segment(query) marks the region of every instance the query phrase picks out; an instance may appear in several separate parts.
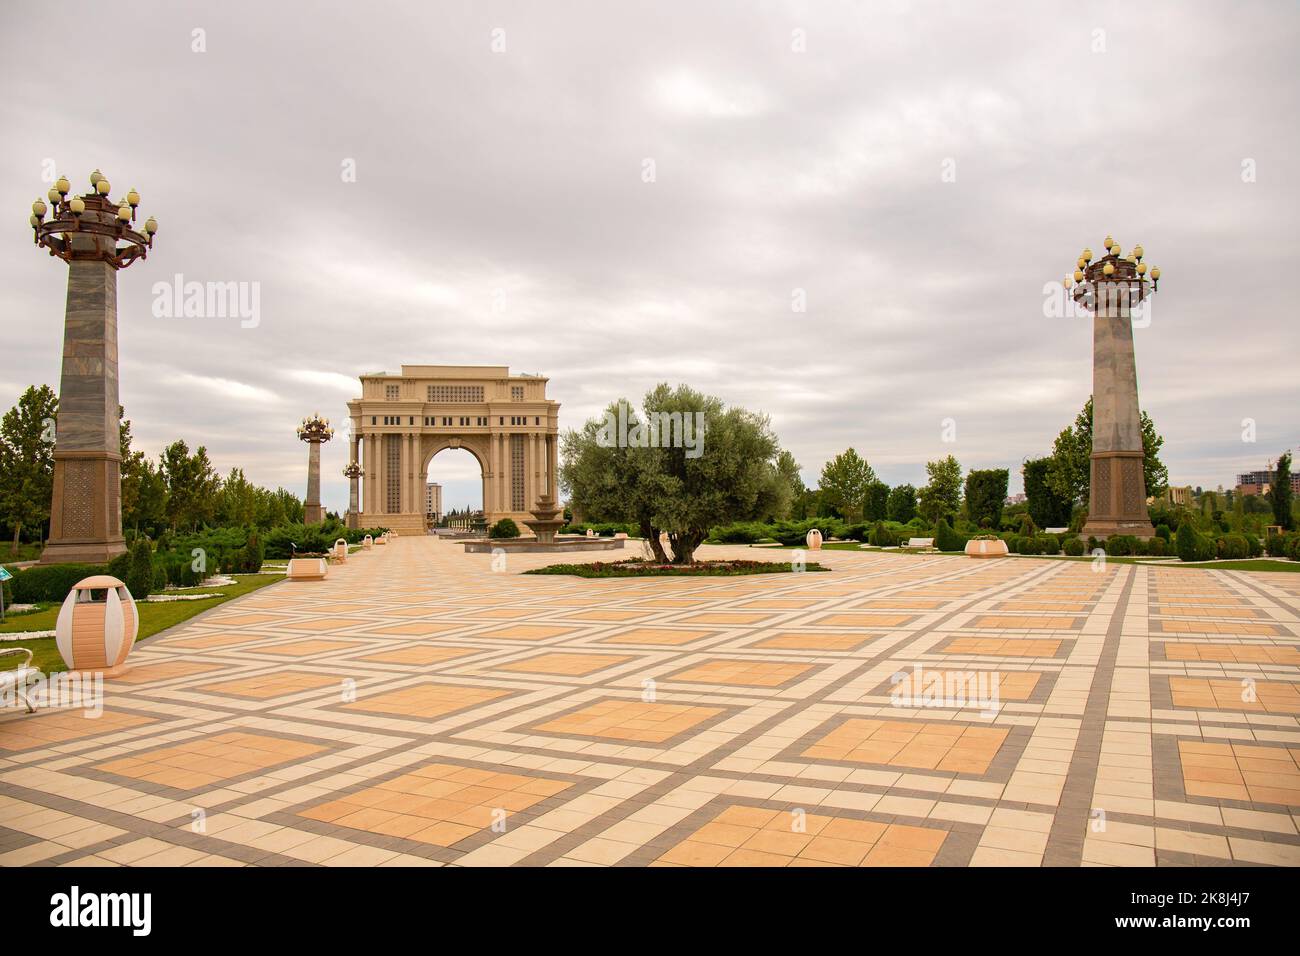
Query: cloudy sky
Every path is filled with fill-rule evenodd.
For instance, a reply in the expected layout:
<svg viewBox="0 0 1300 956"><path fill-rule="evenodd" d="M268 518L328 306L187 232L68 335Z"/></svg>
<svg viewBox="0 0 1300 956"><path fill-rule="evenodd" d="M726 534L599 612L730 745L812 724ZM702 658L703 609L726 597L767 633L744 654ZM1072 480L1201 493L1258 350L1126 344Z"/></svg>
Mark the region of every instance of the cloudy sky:
<svg viewBox="0 0 1300 956"><path fill-rule="evenodd" d="M1090 394L1090 324L1044 315L1045 287L1111 232L1126 250L1139 241L1164 277L1150 326L1135 332L1142 402L1167 440L1164 455L1174 484L1222 485L1300 439L1299 327L1286 294L1298 258L1299 90L1294 71L1300 16L1292 3L560 3L311 3L311 16L268 2L160 3L5 4L0 13L1 204L12 224L0 233L0 404L7 408L29 383L58 383L66 268L31 246L27 207L55 168L80 185L99 166L119 193L134 186L161 226L154 253L119 276L121 395L140 447L153 454L177 436L206 447L220 470L242 465L252 480L304 492L306 453L293 428L311 410L342 420L358 374L410 364L500 364L548 376L566 429L613 399L679 380L766 413L812 483L826 458L853 444L888 482L924 483L924 461L954 453L965 467L1011 467L1044 452ZM153 285L184 281L260 283L260 322L155 316ZM479 503L473 460L438 457L429 476L447 484L446 504ZM325 503L346 505L345 441L324 447ZM1243 442L1243 419L1254 419L1256 442ZM955 421L956 442L942 441L943 420Z"/></svg>

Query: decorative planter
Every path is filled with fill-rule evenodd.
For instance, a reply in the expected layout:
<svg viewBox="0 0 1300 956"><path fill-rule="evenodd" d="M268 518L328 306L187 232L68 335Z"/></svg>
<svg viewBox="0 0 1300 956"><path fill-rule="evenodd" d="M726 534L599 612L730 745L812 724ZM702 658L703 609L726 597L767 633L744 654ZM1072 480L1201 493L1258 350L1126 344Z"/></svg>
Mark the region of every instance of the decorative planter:
<svg viewBox="0 0 1300 956"><path fill-rule="evenodd" d="M585 536L589 538L597 536L593 528L587 528L585 534Z"/></svg>
<svg viewBox="0 0 1300 956"><path fill-rule="evenodd" d="M965 549L965 554L970 557L977 558L996 558L1005 556L1009 553L1006 541L996 539L973 539L967 542Z"/></svg>
<svg viewBox="0 0 1300 956"><path fill-rule="evenodd" d="M327 574L327 561L323 558L296 558L289 561L287 572L287 578L292 581L315 580L323 580Z"/></svg>
<svg viewBox="0 0 1300 956"><path fill-rule="evenodd" d="M809 550L821 550L823 541L823 537L821 531L815 528L808 531L806 538L806 544Z"/></svg>
<svg viewBox="0 0 1300 956"><path fill-rule="evenodd" d="M346 563L348 558L348 545L345 539L340 538L335 541L333 548L333 558L341 563Z"/></svg>
<svg viewBox="0 0 1300 956"><path fill-rule="evenodd" d="M112 576L100 575L83 579L70 589L56 621L56 646L69 670L84 671L102 671L110 675L118 673L132 648L139 631L139 618L134 600L123 582Z"/></svg>
<svg viewBox="0 0 1300 956"><path fill-rule="evenodd" d="M363 550L371 550L373 547L373 540L372 535L368 534L364 536L362 543Z"/></svg>
<svg viewBox="0 0 1300 956"><path fill-rule="evenodd" d="M385 546L388 542L388 535L384 534L375 539L374 540L374 544L378 546Z"/></svg>

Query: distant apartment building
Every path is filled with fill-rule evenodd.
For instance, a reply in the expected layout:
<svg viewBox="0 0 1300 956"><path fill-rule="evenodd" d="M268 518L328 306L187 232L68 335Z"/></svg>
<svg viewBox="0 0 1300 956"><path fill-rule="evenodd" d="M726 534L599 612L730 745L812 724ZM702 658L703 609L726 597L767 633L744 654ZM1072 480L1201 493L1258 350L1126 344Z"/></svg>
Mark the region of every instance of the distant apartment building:
<svg viewBox="0 0 1300 956"><path fill-rule="evenodd" d="M432 514L436 521L442 517L442 489L440 483L432 482L428 482L425 491L425 515Z"/></svg>
<svg viewBox="0 0 1300 956"><path fill-rule="evenodd" d="M1266 470L1259 470L1238 474L1236 490L1239 495L1264 495L1276 481L1278 475L1271 462ZM1300 474L1293 473L1290 477L1290 482L1293 493L1300 494Z"/></svg>
<svg viewBox="0 0 1300 956"><path fill-rule="evenodd" d="M1007 496L1004 503L1007 506L1012 506L1025 503L1027 500L1027 496L1022 493L1018 493Z"/></svg>

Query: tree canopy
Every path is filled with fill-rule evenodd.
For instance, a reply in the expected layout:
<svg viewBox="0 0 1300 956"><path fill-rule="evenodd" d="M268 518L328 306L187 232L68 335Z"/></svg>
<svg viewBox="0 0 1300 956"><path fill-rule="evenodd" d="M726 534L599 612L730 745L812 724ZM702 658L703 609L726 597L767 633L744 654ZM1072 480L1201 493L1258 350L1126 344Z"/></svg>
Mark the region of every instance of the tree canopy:
<svg viewBox="0 0 1300 956"><path fill-rule="evenodd" d="M639 416L626 400L613 403L608 410L617 417L621 403L630 428L664 420L664 416L702 416L704 432L698 456L670 443L610 443L602 421L591 419L579 430L571 430L563 436L560 481L574 507L589 520L637 524L659 560L670 560L658 541L661 532L668 534L672 562L686 564L694 561L694 552L713 526L788 513L792 482L778 465L780 450L767 417L733 406L683 385L674 388L662 383L645 396Z"/></svg>
<svg viewBox="0 0 1300 956"><path fill-rule="evenodd" d="M1055 495L1087 507L1089 502L1091 469L1093 404L1091 395L1077 416L1073 426L1062 431L1056 439L1047 476L1048 484ZM1167 489L1168 471L1158 456L1164 440L1157 432L1150 417L1145 411L1140 413L1144 452L1144 478L1147 496L1158 496Z"/></svg>
<svg viewBox="0 0 1300 956"><path fill-rule="evenodd" d="M929 522L936 525L940 519L947 519L951 525L952 517L960 510L961 504L962 473L960 464L951 454L942 459L928 462L926 466L929 483L918 492L918 511Z"/></svg>
<svg viewBox="0 0 1300 956"><path fill-rule="evenodd" d="M863 517L870 486L877 480L873 468L851 447L823 465L820 480L820 487L823 503L836 511L843 518L850 521L860 521Z"/></svg>

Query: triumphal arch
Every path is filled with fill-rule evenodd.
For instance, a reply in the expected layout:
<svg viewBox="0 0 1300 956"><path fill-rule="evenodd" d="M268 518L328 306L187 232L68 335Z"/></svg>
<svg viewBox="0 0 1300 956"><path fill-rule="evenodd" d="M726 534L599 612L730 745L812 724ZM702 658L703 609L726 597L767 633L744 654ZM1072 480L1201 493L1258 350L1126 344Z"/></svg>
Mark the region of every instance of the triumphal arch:
<svg viewBox="0 0 1300 956"><path fill-rule="evenodd" d="M547 377L512 373L506 366L446 366L402 365L400 374L379 373L361 376L361 397L348 402L351 427L349 476L353 487L347 523L354 527L386 526L401 533L419 534L425 532L425 492L429 463L438 452L448 448L464 448L476 457L482 473L483 509L489 525L507 516L519 524L530 519L540 497L555 497L554 479L558 466L558 403L546 397Z"/></svg>

